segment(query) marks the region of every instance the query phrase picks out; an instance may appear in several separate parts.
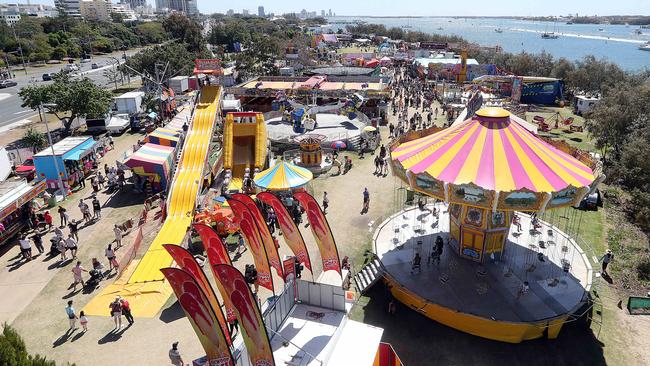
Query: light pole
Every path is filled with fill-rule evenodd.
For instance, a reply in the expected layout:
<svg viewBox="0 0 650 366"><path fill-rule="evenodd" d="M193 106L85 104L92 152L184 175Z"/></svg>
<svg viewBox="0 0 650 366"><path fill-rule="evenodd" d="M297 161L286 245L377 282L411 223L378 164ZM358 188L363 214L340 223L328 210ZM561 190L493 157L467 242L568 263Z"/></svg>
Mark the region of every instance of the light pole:
<svg viewBox="0 0 650 366"><path fill-rule="evenodd" d="M55 158L56 156L52 141L50 130L48 124L47 119L44 108L52 108L56 107L56 104L42 104L42 102L39 106L39 113L42 113L46 128L48 140L50 147L54 164L55 170L57 175L59 187L60 187L62 196L62 201L65 201L66 197L66 191L63 182L60 170L59 171L58 163Z"/></svg>
<svg viewBox="0 0 650 366"><path fill-rule="evenodd" d="M19 41L15 30L15 26L11 26L12 29L14 37L19 49L21 57L23 68L26 76L27 75L28 75L24 58L22 47Z"/></svg>

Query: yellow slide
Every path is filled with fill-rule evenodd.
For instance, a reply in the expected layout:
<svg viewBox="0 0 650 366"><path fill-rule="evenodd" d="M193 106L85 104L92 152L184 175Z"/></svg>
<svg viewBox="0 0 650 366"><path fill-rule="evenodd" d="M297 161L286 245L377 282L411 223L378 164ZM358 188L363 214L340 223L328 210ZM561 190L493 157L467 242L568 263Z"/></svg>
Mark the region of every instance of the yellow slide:
<svg viewBox="0 0 650 366"><path fill-rule="evenodd" d="M219 87L207 86L202 88L200 98L195 110L193 123L185 139L181 156L168 199L168 215L160 231L141 260L133 262L118 281L107 287L83 308L87 315L109 316L108 304L118 295L128 299L134 316L151 317L156 315L173 292L159 269L172 265L172 259L162 245L167 244L181 244L187 230L191 223L194 212L196 197L202 181L215 120L219 112L221 91Z"/></svg>
<svg viewBox="0 0 650 366"><path fill-rule="evenodd" d="M259 112L233 112L227 114L224 126L223 149L224 169L231 170L232 176L227 190L241 190L241 189L246 168L249 168L250 174L253 175L256 168L262 170L266 162L267 148L267 136L266 125L263 114Z"/></svg>

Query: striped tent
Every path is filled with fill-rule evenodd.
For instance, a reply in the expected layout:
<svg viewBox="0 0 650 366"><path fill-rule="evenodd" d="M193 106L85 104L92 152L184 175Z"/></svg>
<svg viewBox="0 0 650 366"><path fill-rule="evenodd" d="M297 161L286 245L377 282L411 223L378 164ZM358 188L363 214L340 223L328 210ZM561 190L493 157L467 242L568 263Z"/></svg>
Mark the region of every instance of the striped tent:
<svg viewBox="0 0 650 366"><path fill-rule="evenodd" d="M172 147L158 145L150 143L147 143L126 159L123 164L131 168L134 173L143 177L153 177L154 188L157 190L165 190L167 186L167 181L170 175L173 164L174 152L176 150Z"/></svg>
<svg viewBox="0 0 650 366"><path fill-rule="evenodd" d="M146 142L155 144L163 146L167 146L176 147L181 135L181 131L161 127L156 129L146 136L144 140Z"/></svg>
<svg viewBox="0 0 650 366"><path fill-rule="evenodd" d="M259 188L270 190L287 190L301 187L305 185L313 179L313 174L309 170L284 161L278 163L274 166L255 175L254 178L254 182Z"/></svg>
<svg viewBox="0 0 650 366"><path fill-rule="evenodd" d="M575 158L539 139L510 117L510 113L500 108L486 108L477 112L475 117L434 134L400 144L392 150L391 156L397 168L413 175L457 186L471 184L485 190L499 192L525 191L539 194L559 192L569 187L580 188L588 186L596 179L591 169Z"/></svg>

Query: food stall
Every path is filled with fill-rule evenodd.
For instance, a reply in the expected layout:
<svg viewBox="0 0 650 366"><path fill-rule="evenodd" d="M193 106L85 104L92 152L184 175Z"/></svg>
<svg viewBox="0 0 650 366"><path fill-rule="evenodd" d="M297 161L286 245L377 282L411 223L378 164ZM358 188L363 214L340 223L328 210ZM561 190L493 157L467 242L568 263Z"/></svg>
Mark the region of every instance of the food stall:
<svg viewBox="0 0 650 366"><path fill-rule="evenodd" d="M0 182L0 222L2 225L0 228L0 245L2 245L22 230L28 223L29 211L32 200L45 191L46 186L45 181L41 181L33 185L24 180L9 180Z"/></svg>
<svg viewBox="0 0 650 366"><path fill-rule="evenodd" d="M68 137L53 145L54 151L54 156L52 153L52 149L49 147L33 156L34 163L36 170L37 179L41 180L45 180L48 189L60 189L57 173L57 167L63 181L65 188L73 187L77 185L83 171L86 177L96 164L97 155L95 149L97 142L91 137Z"/></svg>

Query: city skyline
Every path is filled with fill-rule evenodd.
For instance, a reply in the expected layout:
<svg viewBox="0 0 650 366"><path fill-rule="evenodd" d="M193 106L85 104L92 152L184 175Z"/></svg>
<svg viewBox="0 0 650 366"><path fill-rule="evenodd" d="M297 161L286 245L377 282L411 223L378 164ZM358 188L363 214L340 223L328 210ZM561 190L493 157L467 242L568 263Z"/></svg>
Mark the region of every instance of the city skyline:
<svg viewBox="0 0 650 366"><path fill-rule="evenodd" d="M576 0L568 3L560 0L549 0L542 2L523 2L515 0L506 0L487 2L476 0L466 0L461 7L452 2L443 2L433 5L429 2L422 0L405 0L398 2L387 0L364 1L354 2L338 0L332 0L321 7L306 5L304 1L288 0L282 2L263 0L245 0L239 1L235 4L209 1L205 0L198 0L198 10L203 13L225 13L231 8L237 13L241 13L243 9L248 9L252 14L256 14L259 6L264 6L266 14L273 13L278 14L299 12L303 9L320 14L324 7L326 11L331 8L334 13L341 16L365 15L370 16L537 16L577 14L584 15L637 15L650 14L650 1L642 0L622 0L615 2L600 0ZM54 0L39 0L31 2L53 5ZM146 0L150 5L155 6L155 0ZM0 3L13 3L17 1L2 1Z"/></svg>

